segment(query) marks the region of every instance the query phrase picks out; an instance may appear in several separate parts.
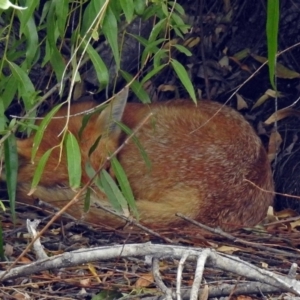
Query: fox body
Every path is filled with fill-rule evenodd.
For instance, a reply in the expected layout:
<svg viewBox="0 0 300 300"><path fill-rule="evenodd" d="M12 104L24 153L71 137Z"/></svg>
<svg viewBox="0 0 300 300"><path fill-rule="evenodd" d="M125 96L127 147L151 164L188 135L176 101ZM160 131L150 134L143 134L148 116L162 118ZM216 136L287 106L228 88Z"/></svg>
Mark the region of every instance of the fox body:
<svg viewBox="0 0 300 300"><path fill-rule="evenodd" d="M134 131L151 111L152 115L135 134L152 164L149 168L135 143L131 140L125 144L117 156L128 177L135 199L141 223L153 227L167 227L180 225L183 221L174 215L179 212L204 224L229 230L255 225L262 220L273 200L273 184L271 168L265 151L259 138L248 122L237 112L231 108L209 101L199 101L197 106L191 102L180 100L146 105L134 103L126 104L127 94L119 96L100 113L92 115L79 137L79 131L82 126L83 116L75 114L95 107L96 103L92 101L76 103L71 106L71 115L75 115L69 119L68 130L76 136L80 145L83 169L88 160L95 170L104 163L109 153L113 153L124 141L126 136L113 120L121 121ZM68 186L67 160L64 151L59 162L60 151L58 147L52 153L47 163L39 185L32 196L62 208L75 194ZM36 165L30 163L33 140L33 136L17 142L20 163L18 177L18 199L31 202L28 194ZM92 196L92 207L85 217L87 221L115 226L123 225L121 220L95 206L99 203L111 208L106 196L98 190ZM44 152L60 143L61 139L59 135L66 123L66 118L52 119L45 131L44 136L38 150L35 161L39 160ZM72 206L68 212L76 217L80 217L84 209ZM55 116L67 116L67 107L62 107ZM89 151L99 137L102 136L94 151L89 157ZM87 182L89 177L83 170L82 182Z"/></svg>

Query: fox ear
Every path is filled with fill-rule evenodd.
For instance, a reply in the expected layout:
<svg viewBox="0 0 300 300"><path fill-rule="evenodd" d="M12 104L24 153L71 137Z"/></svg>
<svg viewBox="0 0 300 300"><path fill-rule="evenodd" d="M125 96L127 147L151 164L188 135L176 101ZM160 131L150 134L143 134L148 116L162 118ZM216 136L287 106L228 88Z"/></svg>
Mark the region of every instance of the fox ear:
<svg viewBox="0 0 300 300"><path fill-rule="evenodd" d="M120 122L122 119L128 96L128 87L125 87L120 93L115 96L115 97L109 104L100 114L97 120L97 127L103 129L104 134L107 135L116 134L120 134L121 130L117 124L116 122Z"/></svg>

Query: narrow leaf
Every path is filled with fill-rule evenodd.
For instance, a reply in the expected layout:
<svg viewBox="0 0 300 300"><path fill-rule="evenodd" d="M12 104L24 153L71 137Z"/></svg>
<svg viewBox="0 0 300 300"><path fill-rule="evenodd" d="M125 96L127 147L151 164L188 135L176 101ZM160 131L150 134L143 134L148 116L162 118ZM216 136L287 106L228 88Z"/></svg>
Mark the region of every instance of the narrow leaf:
<svg viewBox="0 0 300 300"><path fill-rule="evenodd" d="M50 62L54 70L56 77L56 78L59 83L62 79L65 67L65 62L60 52L58 51L56 47L51 49L52 50L52 54L50 58Z"/></svg>
<svg viewBox="0 0 300 300"><path fill-rule="evenodd" d="M126 200L115 182L106 170L102 170L101 173L101 182L103 189L107 196L111 204L118 212L122 212L125 216L129 216L129 213Z"/></svg>
<svg viewBox="0 0 300 300"><path fill-rule="evenodd" d="M31 64L36 54L38 50L39 52L38 41L38 35L35 23L33 16L34 16L34 12L37 7L39 4L39 0L34 0L30 1L27 1L27 5L28 5L27 9L22 11L19 11L18 14L20 21L20 37L23 32L25 34L27 47L26 48L26 56L27 68L31 68Z"/></svg>
<svg viewBox="0 0 300 300"><path fill-rule="evenodd" d="M164 32L167 22L167 18L163 18L165 19L160 20L153 28L150 34L149 38L149 42L152 42L156 40L158 35L162 32Z"/></svg>
<svg viewBox="0 0 300 300"><path fill-rule="evenodd" d="M185 23L182 18L182 17L178 15L179 14L173 12L171 16L171 20L176 24L176 28L177 28L184 34L186 34L190 28L190 26L186 24ZM181 34L180 35L183 39L183 36ZM175 26L174 27L175 29Z"/></svg>
<svg viewBox="0 0 300 300"><path fill-rule="evenodd" d="M2 78L0 82L0 88L1 92L3 89L2 98L3 104L5 109L7 109L13 100L16 93L17 87L17 81L15 77L14 76L4 77L2 74Z"/></svg>
<svg viewBox="0 0 300 300"><path fill-rule="evenodd" d="M141 63L143 65L145 64L146 58L150 55L158 53L160 51L162 51L156 46L159 45L166 41L166 39L162 38L160 39L159 39L147 44L142 54Z"/></svg>
<svg viewBox="0 0 300 300"><path fill-rule="evenodd" d="M81 183L82 168L81 167L81 155L80 148L78 142L76 138L71 132L67 132L65 139L65 146L67 157L67 161L69 180L69 184L72 189L75 189L79 187Z"/></svg>
<svg viewBox="0 0 300 300"><path fill-rule="evenodd" d="M53 68L58 82L62 81L62 76L64 71L65 63L61 53L57 48L58 30L58 25L56 21L55 8L55 2L51 1L50 4L51 2L48 12L46 25L47 27L47 33L46 54L44 58L43 64L45 64L49 59L51 63L51 64Z"/></svg>
<svg viewBox="0 0 300 300"><path fill-rule="evenodd" d="M105 64L100 56L96 50L90 45L88 45L87 50L87 52L92 62L95 69L98 80L100 84L100 88L107 86L109 80L109 76L107 68Z"/></svg>
<svg viewBox="0 0 300 300"><path fill-rule="evenodd" d="M35 171L34 174L31 186L31 189L29 193L30 195L34 193L34 192L37 187L42 175L46 164L53 149L52 147L51 149L49 149L43 154L38 163ZM54 169L53 172L55 171Z"/></svg>
<svg viewBox="0 0 300 300"><path fill-rule="evenodd" d="M13 221L14 223L16 219L15 210L16 191L17 183L18 161L17 147L16 144L16 139L14 135L11 135L5 140L4 145L4 149L5 169L6 183L8 192L11 211Z"/></svg>
<svg viewBox="0 0 300 300"><path fill-rule="evenodd" d="M122 70L120 70L120 72L123 77L128 83L131 82L131 86L130 86L132 90L138 98L140 100L145 104L150 103L151 103L150 97L149 96L144 89L141 84L136 80L135 79L132 83L133 76L128 73Z"/></svg>
<svg viewBox="0 0 300 300"><path fill-rule="evenodd" d="M110 8L108 8L106 12L105 18L103 24L102 29L108 43L112 50L114 58L116 63L117 69L120 69L120 56L119 51L118 30L117 21L114 14Z"/></svg>
<svg viewBox="0 0 300 300"><path fill-rule="evenodd" d="M26 69L31 69L32 65L33 62L39 52L40 49L38 45L38 34L37 30L36 25L33 18L31 18L27 23L24 29L24 33L26 37L26 62Z"/></svg>
<svg viewBox="0 0 300 300"><path fill-rule="evenodd" d="M267 7L267 23L266 27L267 39L268 50L269 70L269 75L271 84L274 90L276 90L274 77L275 77L276 55L276 54L278 47L278 37L279 15L279 0L268 0Z"/></svg>
<svg viewBox="0 0 300 300"><path fill-rule="evenodd" d="M160 72L161 70L167 66L167 64L162 64L164 65L161 65L152 69L152 70L148 72L148 70L146 76L142 79L141 83L142 85L152 78L154 76Z"/></svg>
<svg viewBox="0 0 300 300"><path fill-rule="evenodd" d="M170 1L168 1L168 4L173 8L174 6L174 8L180 15L184 15L185 13L184 9L181 5L176 2Z"/></svg>
<svg viewBox="0 0 300 300"><path fill-rule="evenodd" d="M55 9L57 20L57 27L61 38L64 38L65 34L66 26L67 19L69 15L69 0L56 0L54 1L55 5Z"/></svg>
<svg viewBox="0 0 300 300"><path fill-rule="evenodd" d="M97 16L99 12L103 6L106 0L91 0L86 7L86 8L83 14L83 19L81 33L83 37L87 32L93 22Z"/></svg>
<svg viewBox="0 0 300 300"><path fill-rule="evenodd" d="M87 161L85 165L85 170L87 174L90 179L94 177L96 173L96 172L92 166L91 165L89 161Z"/></svg>
<svg viewBox="0 0 300 300"><path fill-rule="evenodd" d="M183 53L187 56L191 56L192 54L190 50L189 50L185 47L181 45L177 44L175 45L173 45L177 50Z"/></svg>
<svg viewBox="0 0 300 300"><path fill-rule="evenodd" d="M45 20L46 16L47 17L49 10L51 6L51 5L50 1L46 2L45 2L43 6L41 15L39 21L39 25L43 24Z"/></svg>
<svg viewBox="0 0 300 300"><path fill-rule="evenodd" d="M17 82L18 87L24 101L24 104L27 111L32 105L32 99L35 99L34 95L36 95L35 89L28 75L24 70L14 63L13 62L9 62L10 69Z"/></svg>
<svg viewBox="0 0 300 300"><path fill-rule="evenodd" d="M184 86L188 92L190 96L195 103L197 103L195 92L195 91L192 84L187 72L183 65L176 60L172 59L171 63L177 75L181 82Z"/></svg>
<svg viewBox="0 0 300 300"><path fill-rule="evenodd" d="M44 118L39 126L39 127L34 137L32 153L31 160L33 162L40 144L42 140L43 136L45 130L52 118L60 108L63 105L61 104L52 109Z"/></svg>
<svg viewBox="0 0 300 300"><path fill-rule="evenodd" d="M167 50L162 49L160 50L155 54L153 62L153 66L154 68L158 68L160 65L161 67L162 61L164 62L169 60L169 55Z"/></svg>
<svg viewBox="0 0 300 300"><path fill-rule="evenodd" d="M144 12L146 7L146 1L142 0L133 0L134 2L134 6L136 14L140 16L143 15Z"/></svg>
<svg viewBox="0 0 300 300"><path fill-rule="evenodd" d="M32 0L30 1L25 1L27 2L26 4L28 5L26 10L19 11L18 14L20 21L20 33L23 33L26 25L30 18L32 18L35 10L39 4L39 0Z"/></svg>
<svg viewBox="0 0 300 300"><path fill-rule="evenodd" d="M132 21L134 13L134 5L133 0L120 0L120 4L124 12L127 22L130 23Z"/></svg>
<svg viewBox="0 0 300 300"><path fill-rule="evenodd" d="M4 132L4 131L6 127L7 117L5 115L5 110L2 98L0 95L0 132ZM1 152L0 155L1 157Z"/></svg>
<svg viewBox="0 0 300 300"><path fill-rule="evenodd" d="M91 199L91 189L89 186L86 190L84 202L84 211L85 213L89 211L90 207Z"/></svg>
<svg viewBox="0 0 300 300"><path fill-rule="evenodd" d="M113 170L116 177L120 186L122 192L126 199L131 211L134 215L137 219L138 217L138 213L135 201L132 190L124 170L123 168L117 159L118 158L113 157L111 161Z"/></svg>

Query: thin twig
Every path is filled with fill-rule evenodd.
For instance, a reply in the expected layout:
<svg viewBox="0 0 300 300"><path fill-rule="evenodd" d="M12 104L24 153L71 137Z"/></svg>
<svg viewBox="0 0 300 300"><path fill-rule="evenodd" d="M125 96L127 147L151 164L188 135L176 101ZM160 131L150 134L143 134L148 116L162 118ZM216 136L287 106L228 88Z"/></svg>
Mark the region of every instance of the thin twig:
<svg viewBox="0 0 300 300"><path fill-rule="evenodd" d="M288 257L292 257L299 258L300 256L300 255L295 254L285 251L277 249L274 249L262 244L254 242L250 242L234 236L226 232L219 228L212 228L189 218L180 213L177 213L176 215L193 224L207 231L224 237L234 242L235 243L239 243L245 245L254 247L263 250L267 250L271 252L276 253L287 256Z"/></svg>

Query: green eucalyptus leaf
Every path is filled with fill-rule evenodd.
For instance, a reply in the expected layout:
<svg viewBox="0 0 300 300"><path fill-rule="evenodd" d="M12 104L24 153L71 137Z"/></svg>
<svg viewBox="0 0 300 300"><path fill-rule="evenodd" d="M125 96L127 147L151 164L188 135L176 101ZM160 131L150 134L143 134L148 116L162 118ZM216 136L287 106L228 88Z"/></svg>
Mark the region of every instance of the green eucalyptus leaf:
<svg viewBox="0 0 300 300"><path fill-rule="evenodd" d="M136 80L132 81L133 78L130 74L122 70L120 70L120 72L123 77L128 83L131 82L132 82L130 86L132 90L138 98L139 99L144 103L146 104L151 102L149 95L146 92L140 83Z"/></svg>
<svg viewBox="0 0 300 300"><path fill-rule="evenodd" d="M30 194L32 194L37 187L42 175L46 164L53 150L53 148L49 149L42 155L42 156L38 162L37 166L35 170L31 186L31 189Z"/></svg>
<svg viewBox="0 0 300 300"><path fill-rule="evenodd" d="M120 4L124 12L127 21L129 24L132 20L134 15L134 9L135 11L133 0L119 0L120 2Z"/></svg>
<svg viewBox="0 0 300 300"><path fill-rule="evenodd" d="M34 102L33 100L34 100L37 94L33 85L28 75L24 70L14 63L13 62L9 62L9 66L12 73L17 82L18 89L21 96L24 101L24 103L26 110L29 110Z"/></svg>
<svg viewBox="0 0 300 300"><path fill-rule="evenodd" d="M67 132L64 140L67 157L67 163L69 179L69 184L72 189L76 189L76 188L80 187L81 181L82 172L81 163L81 155L80 148L78 142L76 138L71 132Z"/></svg>
<svg viewBox="0 0 300 300"><path fill-rule="evenodd" d="M102 29L108 43L112 50L114 58L116 63L117 69L120 69L120 58L119 49L118 30L118 26L116 18L113 12L109 7L106 12L106 13L103 24Z"/></svg>
<svg viewBox="0 0 300 300"><path fill-rule="evenodd" d="M101 180L101 184L103 188L103 189L107 196L111 204L116 211L124 214L129 217L129 213L126 199L124 197L117 185L110 175L106 170L102 170L100 176Z"/></svg>
<svg viewBox="0 0 300 300"><path fill-rule="evenodd" d="M131 211L137 219L138 217L138 213L133 193L126 175L124 170L123 168L117 159L118 158L113 157L111 160L113 170L116 177L120 186L122 192L125 198L126 199Z"/></svg>
<svg viewBox="0 0 300 300"><path fill-rule="evenodd" d="M17 183L18 161L18 156L16 143L16 139L14 135L11 135L5 140L4 145L4 151L5 167L5 171L7 190L8 192L11 211L13 221L14 223L16 219L15 210L16 191Z"/></svg>
<svg viewBox="0 0 300 300"><path fill-rule="evenodd" d="M89 56L92 62L95 69L98 80L100 84L100 88L107 86L107 85L109 81L109 77L108 70L105 64L100 56L96 50L90 45L88 45L87 49L87 53Z"/></svg>
<svg viewBox="0 0 300 300"><path fill-rule="evenodd" d="M195 91L192 84L187 72L183 65L176 60L172 59L171 64L173 67L177 75L181 82L188 92L190 96L195 103L197 103L196 94L195 96Z"/></svg>
<svg viewBox="0 0 300 300"><path fill-rule="evenodd" d="M276 57L276 55L278 47L278 38L279 16L279 0L268 0L267 3L267 23L266 27L267 39L268 52L269 68L269 75L271 84L274 90L276 90L275 81Z"/></svg>
<svg viewBox="0 0 300 300"><path fill-rule="evenodd" d="M43 138L44 132L45 130L52 118L60 108L63 105L61 104L59 105L54 107L44 118L40 124L38 129L34 137L33 144L31 160L33 162L35 158L37 151L41 142Z"/></svg>

